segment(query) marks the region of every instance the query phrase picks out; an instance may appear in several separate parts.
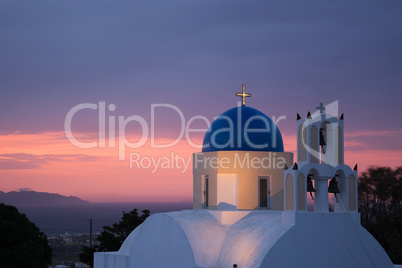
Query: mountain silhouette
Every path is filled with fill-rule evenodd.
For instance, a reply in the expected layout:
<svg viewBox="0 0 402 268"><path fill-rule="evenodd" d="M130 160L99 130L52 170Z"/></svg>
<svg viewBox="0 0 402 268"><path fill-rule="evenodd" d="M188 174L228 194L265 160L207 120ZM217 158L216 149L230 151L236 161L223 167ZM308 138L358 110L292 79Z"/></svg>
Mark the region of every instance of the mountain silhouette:
<svg viewBox="0 0 402 268"><path fill-rule="evenodd" d="M28 191L18 191L20 192L12 191L7 193L0 191L0 203L4 203L4 204L16 206L20 205L43 206L68 205L80 205L89 204L89 202L74 196L65 196L53 193L42 192Z"/></svg>

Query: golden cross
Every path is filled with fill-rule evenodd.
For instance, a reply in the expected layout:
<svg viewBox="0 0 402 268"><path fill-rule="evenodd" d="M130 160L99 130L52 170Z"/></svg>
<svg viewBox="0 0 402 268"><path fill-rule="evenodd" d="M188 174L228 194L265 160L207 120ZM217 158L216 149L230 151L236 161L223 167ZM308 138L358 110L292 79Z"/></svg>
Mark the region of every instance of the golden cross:
<svg viewBox="0 0 402 268"><path fill-rule="evenodd" d="M241 96L242 98L242 106L245 106L245 97L251 97L251 94L249 93L245 93L246 86L244 83L242 86L242 93L236 93L236 96Z"/></svg>

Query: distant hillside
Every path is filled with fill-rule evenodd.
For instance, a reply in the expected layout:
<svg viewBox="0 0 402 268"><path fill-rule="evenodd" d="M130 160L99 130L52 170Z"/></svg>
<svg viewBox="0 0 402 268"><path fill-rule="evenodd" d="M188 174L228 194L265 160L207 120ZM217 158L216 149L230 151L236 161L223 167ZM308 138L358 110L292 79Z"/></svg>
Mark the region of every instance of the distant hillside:
<svg viewBox="0 0 402 268"><path fill-rule="evenodd" d="M16 206L21 205L43 206L45 205L49 206L58 205L77 205L88 204L89 202L74 196L70 196L68 197L57 194L52 193L29 191L22 191L18 192L14 191L6 193L0 191L0 203L3 203Z"/></svg>

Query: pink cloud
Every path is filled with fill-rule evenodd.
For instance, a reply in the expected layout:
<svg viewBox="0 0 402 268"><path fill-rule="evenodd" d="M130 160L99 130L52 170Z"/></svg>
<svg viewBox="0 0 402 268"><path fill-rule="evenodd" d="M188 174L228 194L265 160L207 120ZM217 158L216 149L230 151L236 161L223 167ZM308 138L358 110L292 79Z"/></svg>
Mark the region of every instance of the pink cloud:
<svg viewBox="0 0 402 268"><path fill-rule="evenodd" d="M156 149L151 147L149 138L145 145L137 149L127 149L125 161L118 161L118 147L109 148L107 141L105 148L82 149L74 146L68 141L63 132L47 132L49 133L34 134L2 135L0 141L2 152L0 159L0 181L3 191L10 191L24 187L46 192L54 192L65 195L74 195L87 200L100 202L111 201L121 202L130 201L180 201L192 199L192 165L186 170L176 166L170 166L163 169L159 168L154 173L152 168L130 167L129 154L135 153L145 157L157 159L170 157L171 153L192 161L192 154L202 149L190 146L185 140L181 140L171 148ZM359 135L351 134L354 139L350 141L345 132L345 162L352 167L357 163L359 164L359 171L363 171L371 165L381 165L394 167L402 165L401 157L402 150L373 149L371 145L358 140ZM296 136L283 133L286 151L296 152ZM98 136L79 134L83 141L91 141L96 140ZM163 138L157 140L157 144L166 144L175 140ZM384 138L378 134L388 136L389 132L373 132L371 136ZM202 137L192 139L195 144L202 144ZM139 137L132 135L126 138L134 142ZM353 146L365 146L355 151Z"/></svg>

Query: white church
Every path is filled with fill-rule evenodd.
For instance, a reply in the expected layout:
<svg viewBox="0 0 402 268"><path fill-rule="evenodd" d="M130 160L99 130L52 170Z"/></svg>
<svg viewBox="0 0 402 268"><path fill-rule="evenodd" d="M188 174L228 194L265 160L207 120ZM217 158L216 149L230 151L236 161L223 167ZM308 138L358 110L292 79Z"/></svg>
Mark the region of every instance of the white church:
<svg viewBox="0 0 402 268"><path fill-rule="evenodd" d="M357 200L357 168L352 169L344 163L343 126L343 114L339 119L325 112L325 108L320 104L319 111L304 118L297 115L297 164L293 159L293 153L284 151L282 136L278 128L272 120L260 111L245 105L245 97L252 96L244 91L235 95L242 97L242 104L225 112L214 120L205 135L202 151L193 155L193 210L153 214L130 234L117 252L95 252L94 268L155 268L159 267L180 268L260 268L290 267L327 268L393 268L393 264L381 246L360 224Z"/></svg>

